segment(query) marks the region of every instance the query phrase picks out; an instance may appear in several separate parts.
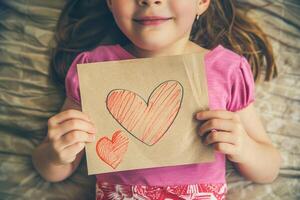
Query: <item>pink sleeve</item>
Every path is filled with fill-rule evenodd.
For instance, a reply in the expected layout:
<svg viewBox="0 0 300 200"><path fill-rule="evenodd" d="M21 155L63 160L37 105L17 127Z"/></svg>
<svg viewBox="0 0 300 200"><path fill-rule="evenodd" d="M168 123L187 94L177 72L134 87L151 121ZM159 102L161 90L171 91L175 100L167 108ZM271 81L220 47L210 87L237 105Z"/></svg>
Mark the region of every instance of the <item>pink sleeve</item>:
<svg viewBox="0 0 300 200"><path fill-rule="evenodd" d="M70 67L68 70L65 80L66 96L76 102L76 103L80 105L81 103L79 87L79 81L77 71L77 64L88 63L88 57L86 52L84 52L80 54L75 58Z"/></svg>
<svg viewBox="0 0 300 200"><path fill-rule="evenodd" d="M247 58L241 57L240 67L236 68L236 69L232 75L231 84L231 90L229 96L229 101L227 104L227 110L234 112L242 109L246 107L252 102L254 101L254 93L255 87L254 80L250 65L246 59Z"/></svg>

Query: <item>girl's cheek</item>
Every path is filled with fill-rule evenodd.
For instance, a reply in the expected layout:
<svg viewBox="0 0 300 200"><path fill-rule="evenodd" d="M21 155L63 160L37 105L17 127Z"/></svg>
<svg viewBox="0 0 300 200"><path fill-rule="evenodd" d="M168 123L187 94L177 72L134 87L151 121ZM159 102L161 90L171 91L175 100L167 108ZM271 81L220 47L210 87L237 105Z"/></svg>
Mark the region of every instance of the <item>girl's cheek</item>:
<svg viewBox="0 0 300 200"><path fill-rule="evenodd" d="M127 20L132 18L135 11L135 4L132 3L132 1L130 1L127 3L121 3L125 0L116 0L118 1L114 1L111 12L112 12L116 20L121 21L125 19ZM127 6L124 6L125 5Z"/></svg>
<svg viewBox="0 0 300 200"><path fill-rule="evenodd" d="M174 0L174 3L170 3L171 8L170 8L174 15L180 23L187 24L193 23L196 16L196 4L192 3L194 1L192 0Z"/></svg>
<svg viewBox="0 0 300 200"><path fill-rule="evenodd" d="M133 13L130 9L126 8L115 7L113 11L113 13L115 21L120 29L125 32L127 32L127 28L128 30L129 28L130 30L133 17Z"/></svg>

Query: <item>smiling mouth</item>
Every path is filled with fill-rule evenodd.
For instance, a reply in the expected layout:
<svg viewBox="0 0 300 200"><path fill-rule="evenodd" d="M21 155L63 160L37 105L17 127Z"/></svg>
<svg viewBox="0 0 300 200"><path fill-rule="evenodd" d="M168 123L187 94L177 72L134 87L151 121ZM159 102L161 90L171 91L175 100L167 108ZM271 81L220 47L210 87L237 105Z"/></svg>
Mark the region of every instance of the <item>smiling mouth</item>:
<svg viewBox="0 0 300 200"><path fill-rule="evenodd" d="M145 17L138 19L134 19L133 21L141 25L148 26L159 25L172 19L172 17L162 17L152 16L150 17Z"/></svg>

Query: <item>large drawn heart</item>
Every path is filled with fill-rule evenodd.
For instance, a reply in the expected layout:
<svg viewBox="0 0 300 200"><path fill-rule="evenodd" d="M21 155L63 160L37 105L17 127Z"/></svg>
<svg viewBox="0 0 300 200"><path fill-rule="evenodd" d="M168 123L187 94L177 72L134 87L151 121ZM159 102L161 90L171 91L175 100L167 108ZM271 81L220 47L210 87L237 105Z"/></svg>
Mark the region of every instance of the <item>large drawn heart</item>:
<svg viewBox="0 0 300 200"><path fill-rule="evenodd" d="M144 143L150 146L158 142L167 131L175 119L179 111L183 97L183 88L179 82L174 80L170 80L162 83L155 88L150 95L147 102L136 93L122 89L116 89L111 91L108 95L106 101L106 105L108 110L117 122L131 134Z"/></svg>
<svg viewBox="0 0 300 200"><path fill-rule="evenodd" d="M101 160L102 160L113 168L115 169L120 163L121 162L123 157L127 150L129 141L125 134L123 134L121 130L118 130L113 133L112 140L111 140L106 137L103 137L99 139L96 145L96 150L97 154Z"/></svg>

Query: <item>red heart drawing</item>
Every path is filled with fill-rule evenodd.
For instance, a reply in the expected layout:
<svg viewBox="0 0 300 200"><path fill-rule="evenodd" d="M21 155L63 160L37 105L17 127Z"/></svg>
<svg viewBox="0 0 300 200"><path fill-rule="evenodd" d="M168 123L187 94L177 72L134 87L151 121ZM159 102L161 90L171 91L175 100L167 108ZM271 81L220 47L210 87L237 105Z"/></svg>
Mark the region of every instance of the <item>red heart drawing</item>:
<svg viewBox="0 0 300 200"><path fill-rule="evenodd" d="M150 146L158 142L167 131L175 119L179 111L183 96L183 87L178 81L170 80L162 83L155 88L150 95L147 102L136 93L122 89L116 89L111 91L107 96L106 103L107 109L116 121L132 135L144 143Z"/></svg>
<svg viewBox="0 0 300 200"><path fill-rule="evenodd" d="M102 160L109 165L114 169L119 165L122 160L123 157L127 150L129 141L125 134L123 134L121 130L116 130L118 131L115 131L112 137L112 140L106 137L103 137L99 139L96 145L96 151L100 159Z"/></svg>

